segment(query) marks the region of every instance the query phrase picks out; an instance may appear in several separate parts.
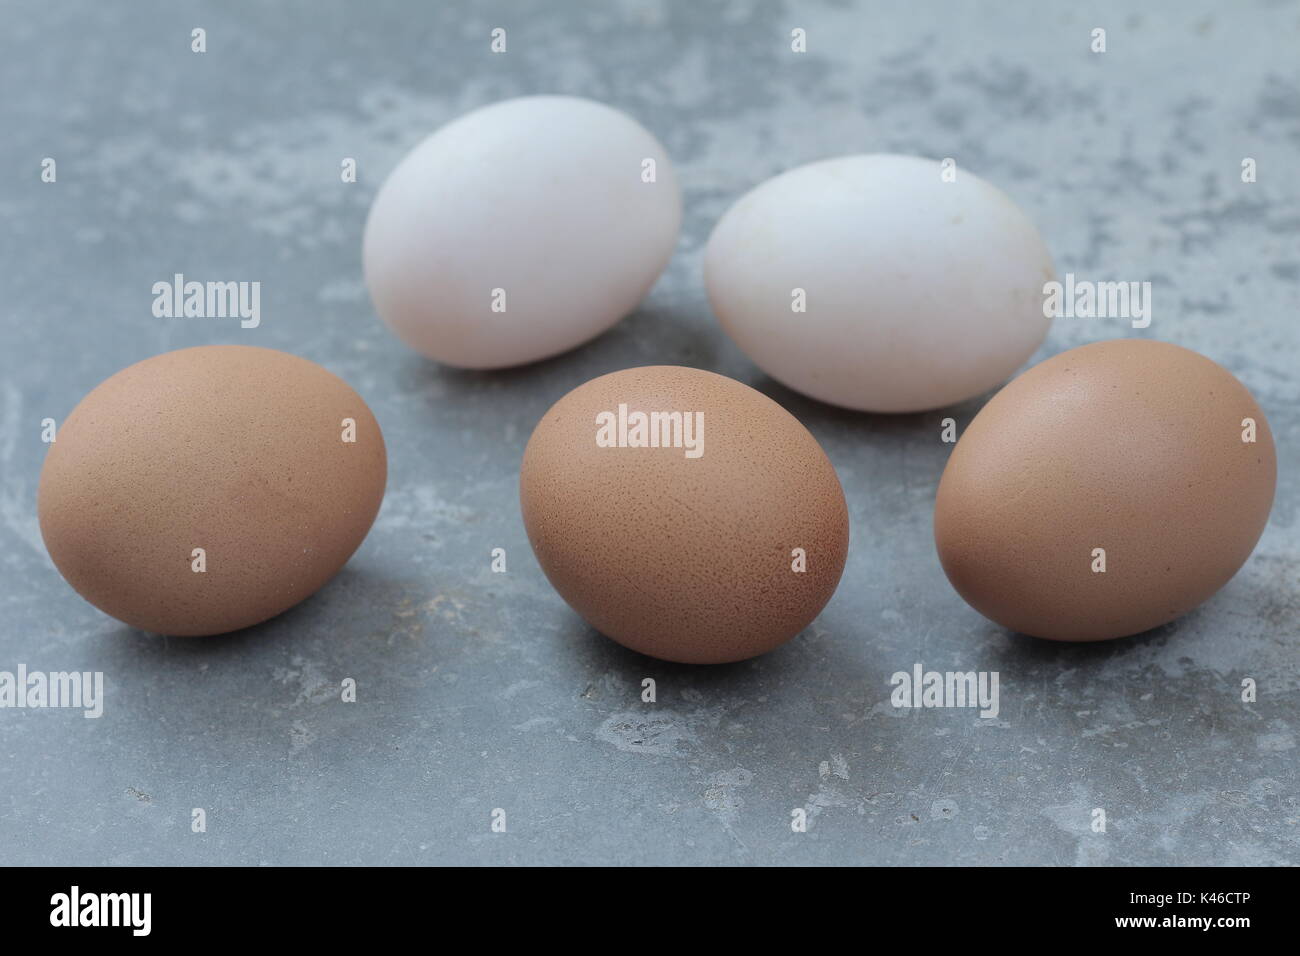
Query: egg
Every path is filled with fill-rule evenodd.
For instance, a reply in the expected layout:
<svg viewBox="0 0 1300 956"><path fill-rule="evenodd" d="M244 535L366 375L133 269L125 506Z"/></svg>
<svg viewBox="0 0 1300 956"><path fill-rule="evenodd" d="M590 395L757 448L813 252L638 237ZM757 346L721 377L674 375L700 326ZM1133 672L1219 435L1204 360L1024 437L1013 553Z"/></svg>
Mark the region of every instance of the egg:
<svg viewBox="0 0 1300 956"><path fill-rule="evenodd" d="M376 311L401 340L417 351L447 365L481 370L524 364L564 352L604 332L637 306L670 260L681 221L680 194L670 160L657 140L629 116L603 104L567 96L533 96L504 101L470 112L432 133L399 163L376 194L365 228L363 246L364 273Z"/></svg>
<svg viewBox="0 0 1300 956"><path fill-rule="evenodd" d="M953 179L937 161L891 154L870 154L831 159L802 166L764 182L737 201L716 225L705 250L704 271L709 300L721 325L743 352L771 377L806 396L851 409L875 412L913 412L949 405L981 394L1004 382L1040 346L1050 325L1043 308L1045 283L1055 278L1050 254L1031 221L1000 190L966 170L952 167Z"/></svg>
<svg viewBox="0 0 1300 956"><path fill-rule="evenodd" d="M526 447L520 477L521 507L527 534L540 565L555 589L591 626L626 647L663 660L688 663L731 663L770 651L805 629L831 598L845 565L849 530L846 504L836 472L815 439L795 418L763 394L724 376L691 368L656 366L622 370L593 379L565 395L541 418Z"/></svg>
<svg viewBox="0 0 1300 956"><path fill-rule="evenodd" d="M1095 641L1131 635L1171 621L1207 600L1239 570L1264 530L1274 496L1276 459L1272 435L1260 406L1233 375L1209 359L1184 348L1152 340L1122 339L1083 345L1034 366L1002 389L972 420L953 449L938 488L933 529L940 561L952 585L974 609L1007 628L1037 637L1067 641Z"/></svg>
<svg viewBox="0 0 1300 956"><path fill-rule="evenodd" d="M70 585L94 606L132 627L173 636L213 635L247 627L277 615L313 594L335 575L362 542L380 507L386 480L386 450L378 423L361 397L340 379L314 363L280 351L244 346L206 346L163 353L121 370L90 392L61 425L46 456L37 493L40 529L53 562Z"/></svg>

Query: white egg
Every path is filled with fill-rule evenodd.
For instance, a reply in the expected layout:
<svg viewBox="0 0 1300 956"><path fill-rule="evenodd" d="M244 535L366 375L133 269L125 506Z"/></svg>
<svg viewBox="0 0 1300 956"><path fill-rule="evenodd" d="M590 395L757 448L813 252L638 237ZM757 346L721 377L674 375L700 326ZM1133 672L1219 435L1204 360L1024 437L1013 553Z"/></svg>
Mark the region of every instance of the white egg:
<svg viewBox="0 0 1300 956"><path fill-rule="evenodd" d="M503 101L468 113L432 133L398 164L376 195L365 229L363 255L366 280L377 312L404 342L429 357L460 368L494 368L522 364L564 352L602 333L637 306L666 266L675 245L681 218L680 192L667 154L655 138L627 115L602 104L572 97L538 96Z"/></svg>
<svg viewBox="0 0 1300 956"><path fill-rule="evenodd" d="M961 168L946 182L938 161L900 155L874 154L831 159L796 168L763 183L737 201L716 226L705 252L705 281L712 306L726 332L759 367L786 386L817 399L853 409L878 412L909 412L941 407L978 395L1007 380L1043 341L1050 323L1043 310L1043 285L1055 277L1050 254L1030 220L998 189Z"/></svg>

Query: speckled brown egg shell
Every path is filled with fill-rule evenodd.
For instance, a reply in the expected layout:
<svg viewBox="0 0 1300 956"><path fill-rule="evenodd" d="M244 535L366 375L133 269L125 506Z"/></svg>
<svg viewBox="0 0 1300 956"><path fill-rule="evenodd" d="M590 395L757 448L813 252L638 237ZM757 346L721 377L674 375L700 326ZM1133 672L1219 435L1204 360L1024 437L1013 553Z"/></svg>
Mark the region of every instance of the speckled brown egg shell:
<svg viewBox="0 0 1300 956"><path fill-rule="evenodd" d="M167 352L128 367L93 389L62 424L43 464L37 508L44 541L58 570L86 600L117 619L144 631L183 636L220 634L262 622L308 598L334 576L363 541L380 507L386 480L386 452L379 425L361 397L342 380L314 363L283 352L246 346L207 346ZM205 550L206 571L192 570L195 548ZM355 442L344 442L344 418L355 420Z"/></svg>
<svg viewBox="0 0 1300 956"><path fill-rule="evenodd" d="M769 651L798 634L817 616L834 592L845 564L848 539L847 507L836 473L818 443L794 417L762 394L727 377L691 368L656 366L619 371L591 380L560 399L539 422L528 443L521 470L521 505L528 536L544 572L561 596L593 627L627 647L664 660L691 663L719 663L743 660ZM633 411L704 412L704 455L689 460L681 448L610 448L596 445L597 413L617 411L620 402ZM806 550L807 572L792 571L792 550Z"/></svg>
<svg viewBox="0 0 1300 956"><path fill-rule="evenodd" d="M1178 346L1150 340L1119 339L1074 348L1034 366L1001 390L976 416L955 446L938 487L934 531L941 564L954 587L972 607L999 624L1026 634L1062 641L1096 641L1139 633L1182 616L1217 592L1246 561L1264 529L1274 496L1276 460L1272 434L1258 403L1234 376L1208 358ZM1243 442L1243 419L1256 421L1256 442ZM1105 573L1094 572L1094 549L1104 549Z"/></svg>

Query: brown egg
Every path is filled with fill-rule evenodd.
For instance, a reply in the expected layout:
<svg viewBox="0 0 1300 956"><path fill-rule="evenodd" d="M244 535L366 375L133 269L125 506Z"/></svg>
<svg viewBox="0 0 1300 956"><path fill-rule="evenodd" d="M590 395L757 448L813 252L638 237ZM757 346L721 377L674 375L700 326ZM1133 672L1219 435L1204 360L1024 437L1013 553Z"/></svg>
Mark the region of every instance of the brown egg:
<svg viewBox="0 0 1300 956"><path fill-rule="evenodd" d="M1276 461L1272 435L1259 405L1233 375L1209 359L1181 347L1150 340L1120 338L1075 348L1034 366L1001 390L974 418L952 452L937 493L934 533L942 566L956 590L975 609L1006 628L1053 640L1092 641L1131 635L1171 621L1208 599L1236 573L1254 548L1267 521L1274 494Z"/></svg>
<svg viewBox="0 0 1300 956"><path fill-rule="evenodd" d="M317 591L341 568L363 540L380 506L386 481L386 452L379 426L363 400L346 383L314 363L283 352L244 346L208 346L168 352L127 367L91 391L60 427L46 457L37 498L41 530L52 560L66 579L88 602L135 628L172 635L212 635L254 625L284 611ZM351 436L345 418L356 423Z"/></svg>
<svg viewBox="0 0 1300 956"><path fill-rule="evenodd" d="M631 649L666 660L690 663L721 663L746 659L770 651L805 629L827 603L840 579L847 553L848 521L844 496L833 467L814 438L793 416L762 394L727 377L691 368L659 366L628 369L597 378L569 392L546 413L530 437L521 468L521 503L527 533L544 572L563 598L596 629ZM681 427L655 419L653 431L658 448L637 445L650 437L637 414L680 412Z"/></svg>

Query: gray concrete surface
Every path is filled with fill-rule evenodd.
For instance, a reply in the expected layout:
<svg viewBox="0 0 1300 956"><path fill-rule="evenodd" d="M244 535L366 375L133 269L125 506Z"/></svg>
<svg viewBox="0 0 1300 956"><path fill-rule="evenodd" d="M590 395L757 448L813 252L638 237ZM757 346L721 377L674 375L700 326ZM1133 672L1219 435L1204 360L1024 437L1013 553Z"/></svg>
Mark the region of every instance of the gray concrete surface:
<svg viewBox="0 0 1300 956"><path fill-rule="evenodd" d="M1296 508L1300 456L1297 315L1300 310L1300 5L1276 2L1131 4L737 3L496 4L7 2L0 37L0 458L0 669L103 670L106 713L0 710L0 863L1288 864L1300 861L1296 736L1300 731L1300 544ZM1137 638L1096 646L1056 646L1011 634L981 619L946 584L931 543L932 498L949 447L938 441L940 413L880 418L842 412L793 395L760 374L715 327L702 291L699 256L712 223L743 190L786 167L830 155L878 149L951 157L1006 189L1040 225L1063 273L1154 283L1155 320L1144 333L1115 320L1058 320L1037 359L1090 340L1139 333L1197 348L1236 372L1264 406L1279 442L1280 484L1272 520L1253 558L1218 596L1183 620ZM123 366L166 349L223 341L302 353L343 376L367 398L387 433L392 468L387 500L368 541L332 585L277 621L221 640L168 640L130 631L82 602L53 569L40 540L34 505L44 416L61 420L90 388ZM844 583L816 624L784 649L751 663L711 669L664 665L627 652L588 629L549 587L530 553L517 508L517 466L531 427L550 402L591 376L648 362L700 365L753 384L790 408L822 442L845 483L854 534ZM374 318L360 275L360 230L374 189L403 152L447 118L496 99L535 91L588 95L630 111L665 141L684 185L687 217L675 260L641 309L599 340L557 360L497 375L446 371L405 350ZM150 286L174 273L263 282L262 327L152 317ZM958 710L894 711L888 677L919 662L934 670L998 670L1002 701L996 721ZM359 160L360 182L339 182L341 157ZM506 27L509 53L489 55L488 35ZM489 572L493 547L507 549L509 573ZM658 680L658 704L640 703L642 678ZM208 53L190 53L191 28L206 28ZM1107 53L1089 52L1090 30L1107 28ZM789 52L791 29L807 30L808 53ZM338 701L343 678L358 681L358 703ZM45 156L57 158L58 183L39 181ZM1245 156L1258 160L1258 182L1239 181ZM1258 702L1240 701L1244 677L1258 681ZM207 810L207 833L190 832L194 807ZM490 832L492 809L506 810L507 833ZM794 808L807 810L808 833L791 832ZM1093 808L1106 810L1107 832L1091 832ZM951 412L964 424L979 401Z"/></svg>

